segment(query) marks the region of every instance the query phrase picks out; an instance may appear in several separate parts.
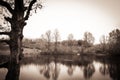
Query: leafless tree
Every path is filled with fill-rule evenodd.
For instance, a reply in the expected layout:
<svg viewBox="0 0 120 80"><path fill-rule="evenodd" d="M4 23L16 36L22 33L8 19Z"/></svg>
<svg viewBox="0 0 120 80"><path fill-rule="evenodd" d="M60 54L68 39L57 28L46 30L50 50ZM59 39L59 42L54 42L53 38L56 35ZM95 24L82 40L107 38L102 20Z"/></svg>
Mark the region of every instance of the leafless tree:
<svg viewBox="0 0 120 80"><path fill-rule="evenodd" d="M93 45L95 39L94 38L92 34L93 33L87 32L85 32L84 35L85 47L87 47Z"/></svg>
<svg viewBox="0 0 120 80"><path fill-rule="evenodd" d="M11 30L8 32L0 32L0 35L7 35L11 38L10 39L9 41L5 40L3 41L9 44L7 45L9 45L11 54L10 59L11 62L18 63L20 58L20 56L22 53L22 45L23 33L23 29L26 24L26 22L24 21L28 20L32 10L37 10L35 9L40 8L42 7L40 3L35 3L38 1L36 0L0 0L0 7L1 7L3 12L0 13L3 15L4 19L4 21L8 22L8 23L10 26Z"/></svg>
<svg viewBox="0 0 120 80"><path fill-rule="evenodd" d="M108 40L107 36L103 35L102 37L101 35L100 42L102 48L102 51L105 51L107 46Z"/></svg>
<svg viewBox="0 0 120 80"><path fill-rule="evenodd" d="M48 30L45 34L45 38L47 42L47 45L46 46L48 50L49 53L50 49L52 39L52 35L50 30Z"/></svg>
<svg viewBox="0 0 120 80"><path fill-rule="evenodd" d="M69 45L72 52L73 43L74 45L73 41L74 37L73 34L69 34L68 37L68 47Z"/></svg>
<svg viewBox="0 0 120 80"><path fill-rule="evenodd" d="M58 42L60 39L60 35L58 30L56 29L55 29L54 33L53 37L54 35L55 45L55 53L57 51L58 43Z"/></svg>

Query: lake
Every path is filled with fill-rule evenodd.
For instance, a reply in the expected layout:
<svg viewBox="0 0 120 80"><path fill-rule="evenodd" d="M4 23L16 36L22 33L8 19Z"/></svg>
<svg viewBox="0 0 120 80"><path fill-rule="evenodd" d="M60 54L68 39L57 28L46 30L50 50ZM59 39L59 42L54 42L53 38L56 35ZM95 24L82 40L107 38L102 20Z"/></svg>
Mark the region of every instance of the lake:
<svg viewBox="0 0 120 80"><path fill-rule="evenodd" d="M0 69L0 80L35 80L120 80L120 62L119 57L115 58L109 57L104 57L86 56L53 56L43 55L35 58L31 57L23 58L23 59L20 63L20 64L15 65L11 65L11 68L6 67L8 66L2 67Z"/></svg>

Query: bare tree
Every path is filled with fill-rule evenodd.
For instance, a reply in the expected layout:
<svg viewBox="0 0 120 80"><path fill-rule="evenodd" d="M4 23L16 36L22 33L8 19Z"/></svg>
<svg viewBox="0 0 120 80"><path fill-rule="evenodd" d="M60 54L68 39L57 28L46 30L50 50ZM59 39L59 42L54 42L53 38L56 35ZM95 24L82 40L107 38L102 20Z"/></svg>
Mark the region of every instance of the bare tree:
<svg viewBox="0 0 120 80"><path fill-rule="evenodd" d="M84 35L85 47L87 47L93 45L95 39L94 38L92 34L93 33L87 32L85 32Z"/></svg>
<svg viewBox="0 0 120 80"><path fill-rule="evenodd" d="M54 34L55 46L55 52L57 52L58 44L58 42L60 39L59 31L56 29L55 28Z"/></svg>
<svg viewBox="0 0 120 80"><path fill-rule="evenodd" d="M45 35L43 34L41 35L41 39L40 46L42 51L45 51L46 49L46 42Z"/></svg>
<svg viewBox="0 0 120 80"><path fill-rule="evenodd" d="M10 38L10 40L8 41L5 40L4 42L8 43L8 46L9 44L11 54L10 59L11 62L18 63L20 58L20 56L22 53L22 45L23 33L23 29L26 24L26 22L24 21L28 20L29 16L30 16L31 10L36 10L39 6L40 8L43 7L39 4L35 2L37 2L37 0L0 0L0 8L1 6L4 11L0 13L4 14L3 15L5 21L8 22L9 22L11 29L11 31L7 32L0 32L0 35L8 35Z"/></svg>
<svg viewBox="0 0 120 80"><path fill-rule="evenodd" d="M103 53L106 49L108 40L107 36L103 35L102 37L101 35L100 42Z"/></svg>
<svg viewBox="0 0 120 80"><path fill-rule="evenodd" d="M68 47L69 45L72 52L73 43L74 45L73 41L74 37L73 34L69 34L68 37Z"/></svg>
<svg viewBox="0 0 120 80"><path fill-rule="evenodd" d="M48 52L50 52L50 48L52 39L52 35L50 30L48 30L45 34L45 38L47 42L47 45L46 46L48 50Z"/></svg>

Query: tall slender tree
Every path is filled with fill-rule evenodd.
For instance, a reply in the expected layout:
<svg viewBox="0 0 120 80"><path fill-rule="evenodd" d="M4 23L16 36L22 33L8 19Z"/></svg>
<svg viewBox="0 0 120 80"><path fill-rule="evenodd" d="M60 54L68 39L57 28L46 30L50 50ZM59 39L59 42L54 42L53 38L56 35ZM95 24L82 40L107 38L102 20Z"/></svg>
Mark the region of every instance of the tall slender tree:
<svg viewBox="0 0 120 80"><path fill-rule="evenodd" d="M15 63L19 63L20 55L21 55L23 50L22 49L22 45L23 33L23 29L26 24L26 22L24 21L28 20L28 19L30 15L32 9L33 11L33 7L35 9L37 9L37 7L41 8L42 7L39 3L35 3L38 1L36 0L0 0L0 7L5 11L1 12L2 14L6 13L10 15L5 16L7 15L3 15L5 20L5 21L9 22L11 29L9 32L0 32L0 35L8 35L10 39L9 41L6 40L2 41L8 43L8 44L10 48L11 55L10 56L10 61L14 62Z"/></svg>
<svg viewBox="0 0 120 80"><path fill-rule="evenodd" d="M50 52L50 48L52 39L51 31L49 29L45 34L45 39L47 40L47 44L46 47L48 52Z"/></svg>
<svg viewBox="0 0 120 80"><path fill-rule="evenodd" d="M54 33L53 37L54 35L55 46L55 50L53 51L57 52L58 44L59 39L60 41L60 35L58 30L56 29L55 29Z"/></svg>
<svg viewBox="0 0 120 80"><path fill-rule="evenodd" d="M107 36L103 35L102 35L100 39L100 43L102 51L105 52L107 48L108 38Z"/></svg>
<svg viewBox="0 0 120 80"><path fill-rule="evenodd" d="M73 49L72 50L74 42L73 39L74 41L74 37L72 33L68 35L68 45L70 48L71 53Z"/></svg>

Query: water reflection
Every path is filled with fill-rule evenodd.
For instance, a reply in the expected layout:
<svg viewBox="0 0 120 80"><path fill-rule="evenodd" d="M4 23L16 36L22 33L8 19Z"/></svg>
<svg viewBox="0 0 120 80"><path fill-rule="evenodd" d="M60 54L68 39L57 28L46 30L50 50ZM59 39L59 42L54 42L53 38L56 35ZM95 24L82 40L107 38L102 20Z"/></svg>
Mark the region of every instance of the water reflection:
<svg viewBox="0 0 120 80"><path fill-rule="evenodd" d="M75 69L75 68L76 67L71 64L67 66L68 68L68 70L67 71L70 76L72 76Z"/></svg>
<svg viewBox="0 0 120 80"><path fill-rule="evenodd" d="M87 79L91 78L95 71L94 65L92 64L88 64L88 65L84 67L83 74L84 72L84 77Z"/></svg>
<svg viewBox="0 0 120 80"><path fill-rule="evenodd" d="M5 77L7 73L7 69L5 68L0 68L0 80L5 80Z"/></svg>
<svg viewBox="0 0 120 80"><path fill-rule="evenodd" d="M42 57L35 58L27 57L29 58L24 58L20 64L13 64L7 63L0 65L0 80L84 80L88 79L93 80L120 80L120 73L119 75L120 70L120 66L119 57L117 60L113 58L93 57L86 58L88 57L86 56L79 56L78 58L76 57L72 59L69 59L69 57L62 56L64 57L62 59L61 56L56 58L57 57L45 56L40 56Z"/></svg>
<svg viewBox="0 0 120 80"><path fill-rule="evenodd" d="M11 63L13 62L9 63L11 62L8 62L1 64L0 67L1 68L3 69L0 69L0 72L2 80L19 80L20 66L19 62L18 64ZM6 76L5 74L6 72ZM4 76L3 77L3 75L4 75ZM0 80L1 80L1 79L0 78Z"/></svg>
<svg viewBox="0 0 120 80"><path fill-rule="evenodd" d="M57 80L60 70L60 64L55 62L50 62L52 63L45 64L41 70L40 68L40 74L43 74L46 79Z"/></svg>
<svg viewBox="0 0 120 80"><path fill-rule="evenodd" d="M103 65L101 66L99 70L102 75L104 75L104 76L109 74L108 65L103 63Z"/></svg>
<svg viewBox="0 0 120 80"><path fill-rule="evenodd" d="M114 80L120 80L120 64L115 64L113 65L109 65L109 73L110 77Z"/></svg>

